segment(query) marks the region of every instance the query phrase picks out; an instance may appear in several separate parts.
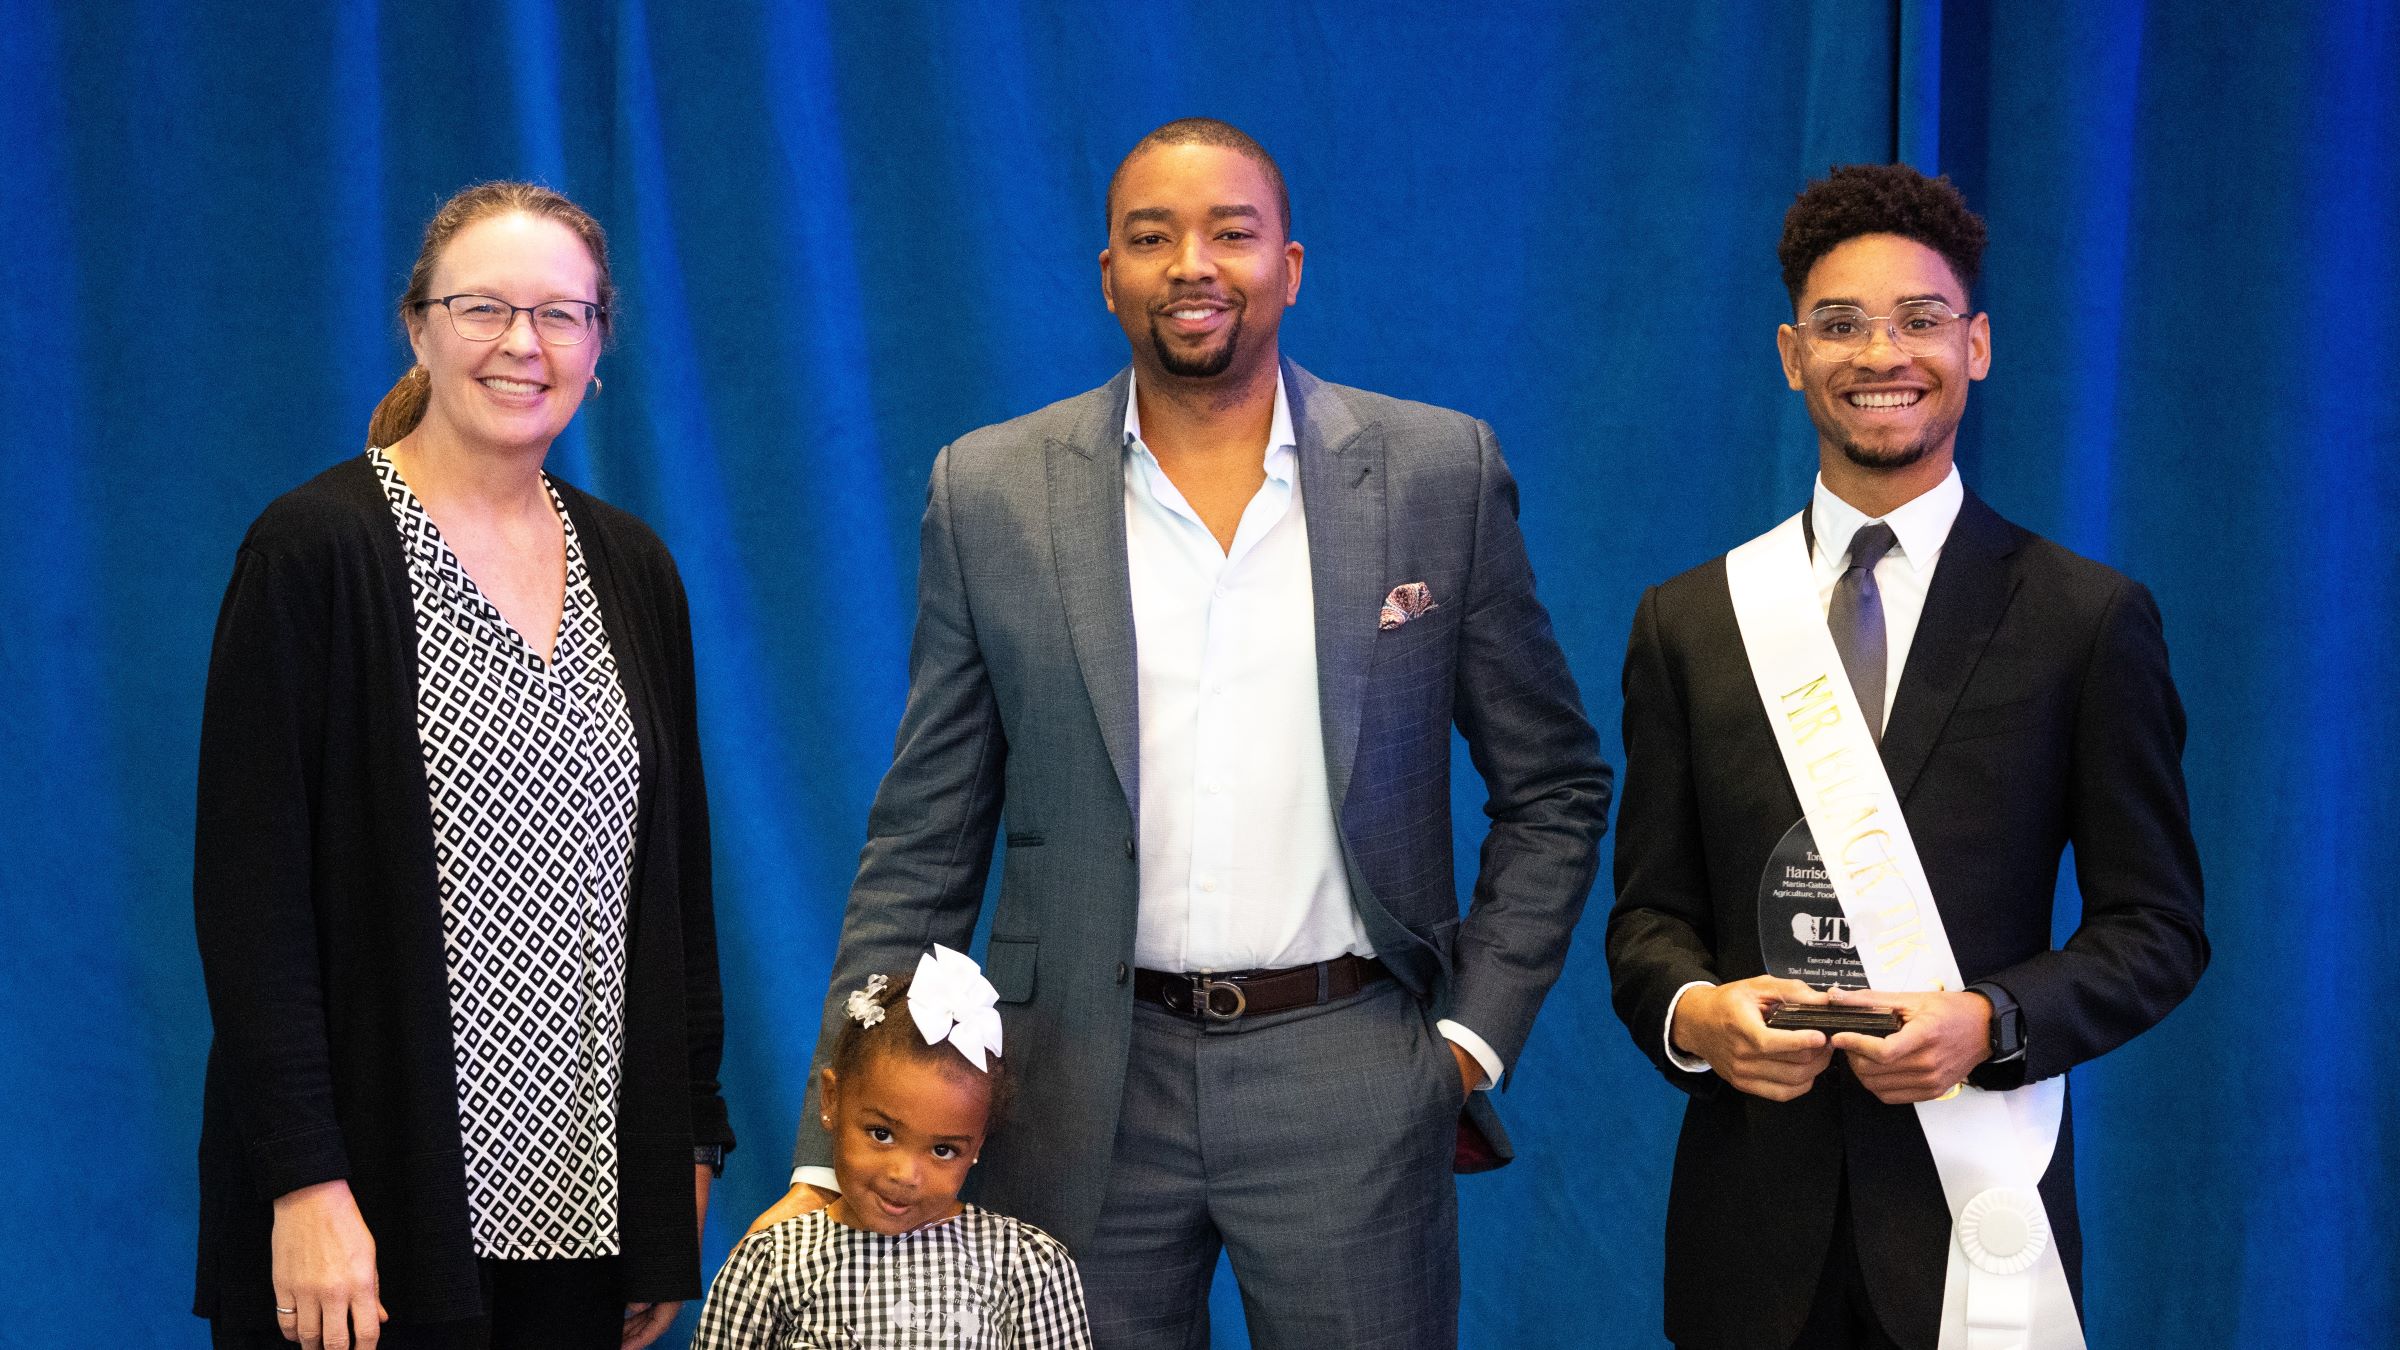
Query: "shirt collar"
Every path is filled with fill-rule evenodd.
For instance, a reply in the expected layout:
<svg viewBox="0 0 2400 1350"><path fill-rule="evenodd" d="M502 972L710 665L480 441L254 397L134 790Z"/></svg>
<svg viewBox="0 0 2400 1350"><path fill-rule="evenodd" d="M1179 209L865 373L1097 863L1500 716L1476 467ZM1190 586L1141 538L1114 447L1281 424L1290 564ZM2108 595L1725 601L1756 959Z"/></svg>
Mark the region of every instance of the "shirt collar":
<svg viewBox="0 0 2400 1350"><path fill-rule="evenodd" d="M1881 517L1892 529L1898 541L1897 551L1912 569L1921 570L1934 564L1962 507L1964 495L1963 481L1955 465L1938 485ZM1855 531L1873 521L1828 489L1821 475L1816 480L1811 507L1811 522L1816 542L1815 558L1820 568L1840 569Z"/></svg>
<svg viewBox="0 0 2400 1350"><path fill-rule="evenodd" d="M1270 432L1262 454L1263 467L1269 476L1280 482L1289 482L1290 466L1296 456L1296 437L1283 375L1278 368ZM1134 369L1128 368L1127 406L1124 423L1124 443L1129 450L1136 450L1145 455L1150 453L1142 438Z"/></svg>

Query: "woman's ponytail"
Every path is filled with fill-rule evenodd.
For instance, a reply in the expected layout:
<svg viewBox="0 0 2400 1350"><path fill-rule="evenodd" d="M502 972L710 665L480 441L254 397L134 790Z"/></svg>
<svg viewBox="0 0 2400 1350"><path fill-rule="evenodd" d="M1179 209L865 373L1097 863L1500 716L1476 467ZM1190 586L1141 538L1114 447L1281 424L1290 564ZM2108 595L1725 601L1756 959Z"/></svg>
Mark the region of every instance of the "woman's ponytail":
<svg viewBox="0 0 2400 1350"><path fill-rule="evenodd" d="M379 402L371 417L367 442L370 447L388 448L413 431L425 415L430 393L430 374L423 365L413 365Z"/></svg>

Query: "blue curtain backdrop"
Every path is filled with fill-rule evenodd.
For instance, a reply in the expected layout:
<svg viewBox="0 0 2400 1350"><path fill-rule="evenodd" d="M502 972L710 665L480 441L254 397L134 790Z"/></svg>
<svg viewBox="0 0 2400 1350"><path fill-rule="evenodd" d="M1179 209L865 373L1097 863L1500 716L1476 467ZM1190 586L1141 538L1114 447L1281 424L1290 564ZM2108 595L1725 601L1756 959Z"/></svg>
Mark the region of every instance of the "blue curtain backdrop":
<svg viewBox="0 0 2400 1350"><path fill-rule="evenodd" d="M0 12L0 890L4 900L0 1344L199 1345L188 1307L199 1077L208 1031L187 905L197 711L213 614L241 529L269 498L361 445L368 409L407 362L390 310L425 216L466 181L524 175L562 186L612 227L626 305L605 380L552 466L653 521L680 557L696 611L731 1027L725 1079L742 1139L708 1230L711 1264L781 1180L843 893L901 701L922 480L936 447L966 430L1099 383L1124 357L1095 288L1105 174L1142 130L1191 112L1230 118L1280 154L1311 266L1286 349L1323 376L1473 411L1497 426L1524 486L1524 525L1566 648L1614 753L1617 667L1638 589L1755 533L1804 499L1814 444L1775 367L1777 222L1793 191L1832 162L1901 159L1952 173L1989 218L1995 367L1968 414L1964 472L2005 513L2156 587L2193 729L2187 758L2218 960L2194 999L2156 1032L2075 1075L2095 1345L2385 1345L2400 1307L2399 1100L2383 986L2400 958L2390 780L2400 746L2388 676L2400 654L2400 418L2388 384L2400 361L2400 31L2391 3L1765 3L1700 5L1118 4L248 3L6 0ZM1576 949L1507 1097L1522 1161L1462 1185L1468 1345L1655 1345L1667 1157L1679 1106L1610 1017L1596 928Z"/></svg>

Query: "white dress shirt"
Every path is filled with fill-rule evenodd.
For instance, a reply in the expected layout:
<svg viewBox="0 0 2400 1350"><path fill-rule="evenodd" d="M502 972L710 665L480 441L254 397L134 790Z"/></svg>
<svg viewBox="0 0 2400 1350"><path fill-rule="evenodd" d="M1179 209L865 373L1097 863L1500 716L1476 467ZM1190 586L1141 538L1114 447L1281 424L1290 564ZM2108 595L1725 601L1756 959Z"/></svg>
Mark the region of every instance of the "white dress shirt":
<svg viewBox="0 0 2400 1350"><path fill-rule="evenodd" d="M1135 955L1138 966L1173 972L1222 972L1299 966L1351 954L1372 957L1375 950L1353 906L1330 800L1320 721L1311 566L1289 405L1279 380L1260 487L1245 508L1230 546L1223 548L1141 439L1138 400L1129 398L1125 427L1124 512L1138 679L1140 889Z"/></svg>
<svg viewBox="0 0 2400 1350"><path fill-rule="evenodd" d="M1964 502L1963 482L1955 466L1939 484L1878 519L1891 527L1898 543L1873 568L1884 618L1888 662L1883 714L1888 727L1908 654L1943 547ZM1834 588L1845 567L1851 540L1859 529L1876 522L1833 493L1818 476L1809 510L1814 542L1812 558L1821 612L1829 609ZM1681 987L1670 1001L1665 1033L1667 1059L1685 1072L1703 1072L1711 1068L1705 1060L1678 1051L1672 1037L1674 1013L1685 993L1710 982L1696 981Z"/></svg>

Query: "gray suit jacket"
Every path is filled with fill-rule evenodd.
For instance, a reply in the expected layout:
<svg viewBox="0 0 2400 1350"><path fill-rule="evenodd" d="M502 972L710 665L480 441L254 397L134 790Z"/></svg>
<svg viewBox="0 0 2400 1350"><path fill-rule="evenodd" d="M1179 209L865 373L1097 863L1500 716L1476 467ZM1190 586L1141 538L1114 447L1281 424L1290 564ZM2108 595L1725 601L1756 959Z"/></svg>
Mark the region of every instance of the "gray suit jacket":
<svg viewBox="0 0 2400 1350"><path fill-rule="evenodd" d="M966 949L979 919L996 825L1006 820L1003 876L984 964L1003 1001L1007 1061L1020 1086L1013 1121L988 1142L977 1170L980 1203L1038 1224L1076 1248L1089 1237L1106 1189L1129 1043L1137 899L1138 718L1134 630L1125 546L1123 422L1130 381L1123 373L1104 387L959 439L936 459L922 528L919 606L906 705L891 767L877 795L834 966L816 1062L825 1062L845 997L875 971L909 968L928 942ZM1516 490L1488 426L1458 413L1321 382L1286 364L1312 561L1323 736L1330 789L1354 900L1380 957L1429 1010L1467 1024L1513 1065L1563 957L1595 872L1612 781L1534 585L1516 521ZM1461 921L1450 846L1450 727L1462 730L1489 793L1490 828L1470 908ZM1423 581L1439 606L1394 631L1378 630L1379 607L1394 585ZM795 1162L827 1165L813 1077ZM1486 1093L1472 1096L1478 1124L1506 1150Z"/></svg>

